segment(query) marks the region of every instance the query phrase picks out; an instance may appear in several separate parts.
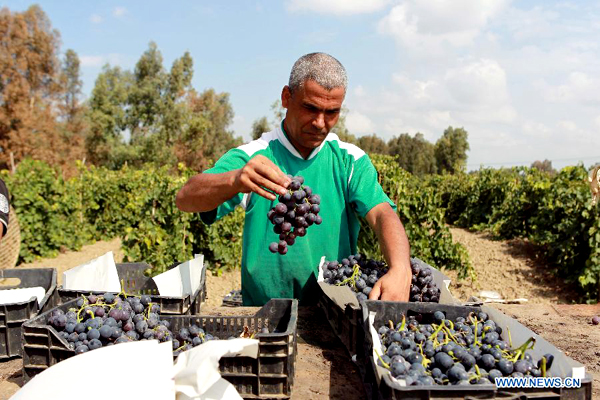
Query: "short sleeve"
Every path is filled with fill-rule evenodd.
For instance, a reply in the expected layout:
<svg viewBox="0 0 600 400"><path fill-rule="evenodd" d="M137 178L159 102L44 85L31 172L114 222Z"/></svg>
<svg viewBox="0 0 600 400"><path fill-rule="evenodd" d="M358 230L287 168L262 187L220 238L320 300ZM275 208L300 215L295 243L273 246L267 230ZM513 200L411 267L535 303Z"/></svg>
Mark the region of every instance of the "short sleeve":
<svg viewBox="0 0 600 400"><path fill-rule="evenodd" d="M9 217L10 208L9 203L9 195L8 191L4 182L0 178L0 227L3 231L3 235L5 235L8 229Z"/></svg>
<svg viewBox="0 0 600 400"><path fill-rule="evenodd" d="M238 148L230 150L218 160L216 164L211 168L203 172L205 173L214 174L227 172L242 168L249 160L249 156L242 150ZM227 215L235 209L235 207L241 203L244 195L241 192L234 196L234 197L223 203L215 209L207 212L200 213L201 220L207 224L211 224Z"/></svg>
<svg viewBox="0 0 600 400"><path fill-rule="evenodd" d="M354 162L351 169L348 186L350 203L351 203L360 217L365 217L368 212L377 205L385 202L389 203L394 210L396 210L396 206L385 193L378 181L378 174L369 157L365 154Z"/></svg>

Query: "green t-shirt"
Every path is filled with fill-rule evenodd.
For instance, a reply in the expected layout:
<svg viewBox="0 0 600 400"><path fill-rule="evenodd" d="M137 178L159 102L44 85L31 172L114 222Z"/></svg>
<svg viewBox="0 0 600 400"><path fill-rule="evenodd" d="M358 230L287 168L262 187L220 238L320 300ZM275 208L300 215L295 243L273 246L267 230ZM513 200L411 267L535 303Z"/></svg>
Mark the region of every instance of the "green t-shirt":
<svg viewBox="0 0 600 400"><path fill-rule="evenodd" d="M388 202L395 210L395 206L384 192L377 180L377 173L367 154L355 145L342 142L336 134L330 133L319 147L313 150L307 160L302 157L287 138L282 123L280 127L263 135L258 139L229 151L219 159L213 168L204 173L222 173L242 168L251 158L259 154L268 158L286 174L304 176L304 185L310 186L315 194L319 194L321 199L319 214L323 220L322 224L309 226L304 237L297 237L294 245L290 246L286 255L272 254L268 248L270 242L279 242L279 235L273 232L273 224L267 219L267 213L278 201L270 201L256 194L238 194L212 211L200 214L205 223L210 224L226 215L239 205L245 209L245 223L243 235L242 274L242 290L243 304L247 306L261 306L272 298L299 298L304 304L316 301L316 282L320 257L339 260L357 252L357 242L360 226L358 216L364 217L372 208L381 203Z"/></svg>

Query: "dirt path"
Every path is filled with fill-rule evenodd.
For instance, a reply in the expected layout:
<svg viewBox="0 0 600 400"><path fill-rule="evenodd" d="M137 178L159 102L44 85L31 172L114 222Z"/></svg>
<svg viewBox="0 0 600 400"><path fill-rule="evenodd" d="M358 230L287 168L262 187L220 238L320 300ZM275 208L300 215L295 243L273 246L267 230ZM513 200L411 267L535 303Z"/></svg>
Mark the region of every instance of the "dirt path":
<svg viewBox="0 0 600 400"><path fill-rule="evenodd" d="M467 249L477 275L477 281L473 283L469 280L458 281L456 272L450 271L443 271L451 278L453 283L450 289L453 295L464 302L472 295L477 295L481 290L496 291L505 299L526 298L529 303L570 303L577 299L577 295L560 280L551 275L546 265L536 259L532 246L526 242L520 240L502 241L495 241L490 239L489 235L479 232L470 232L466 230L457 228L451 228L454 241L463 244Z"/></svg>

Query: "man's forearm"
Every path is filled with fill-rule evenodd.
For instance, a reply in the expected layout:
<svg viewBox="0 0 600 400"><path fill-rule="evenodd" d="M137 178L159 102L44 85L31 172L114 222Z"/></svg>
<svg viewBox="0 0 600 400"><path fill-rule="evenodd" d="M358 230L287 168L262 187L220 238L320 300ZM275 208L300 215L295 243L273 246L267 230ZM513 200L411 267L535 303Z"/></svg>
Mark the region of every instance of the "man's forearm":
<svg viewBox="0 0 600 400"><path fill-rule="evenodd" d="M380 214L374 224L374 228L380 244L382 252L391 270L396 269L410 268L410 248L406 233L402 224L397 216L390 206L390 211Z"/></svg>
<svg viewBox="0 0 600 400"><path fill-rule="evenodd" d="M384 203L377 206L367 214L367 219L370 225L377 235L381 248L381 250L390 269L387 274L383 276L379 282L375 286L369 297L372 299L377 299L395 301L408 301L409 297L411 281L410 254L408 239L402 224L399 218L389 204Z"/></svg>
<svg viewBox="0 0 600 400"><path fill-rule="evenodd" d="M239 192L235 186L237 170L218 174L207 174L205 173L196 175L189 179L176 196L176 205L180 210L188 212L204 212L216 209L219 205L235 196Z"/></svg>

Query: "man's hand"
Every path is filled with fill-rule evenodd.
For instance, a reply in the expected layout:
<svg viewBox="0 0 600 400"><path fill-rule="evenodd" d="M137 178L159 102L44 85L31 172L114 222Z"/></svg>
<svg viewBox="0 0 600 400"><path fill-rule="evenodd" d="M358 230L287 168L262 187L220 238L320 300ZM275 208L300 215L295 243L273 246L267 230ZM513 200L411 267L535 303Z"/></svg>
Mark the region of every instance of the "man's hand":
<svg viewBox="0 0 600 400"><path fill-rule="evenodd" d="M409 297L411 277L411 271L405 271L406 268L398 269L391 269L382 277L375 284L369 295L370 300L396 301L407 302L409 301Z"/></svg>
<svg viewBox="0 0 600 400"><path fill-rule="evenodd" d="M253 158L242 168L237 172L234 185L240 193L247 193L254 192L269 200L275 200L277 196L264 189L265 188L281 195L285 194L288 186L292 180L284 174L279 167L267 158L260 154Z"/></svg>

